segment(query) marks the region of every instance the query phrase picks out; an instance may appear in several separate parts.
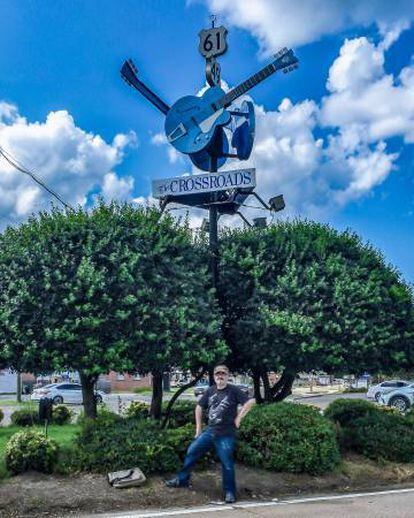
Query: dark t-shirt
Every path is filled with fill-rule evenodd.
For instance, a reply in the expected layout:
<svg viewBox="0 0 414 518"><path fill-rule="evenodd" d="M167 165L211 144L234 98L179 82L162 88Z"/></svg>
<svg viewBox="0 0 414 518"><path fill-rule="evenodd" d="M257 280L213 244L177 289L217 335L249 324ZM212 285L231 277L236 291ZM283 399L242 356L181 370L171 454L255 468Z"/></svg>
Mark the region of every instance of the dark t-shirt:
<svg viewBox="0 0 414 518"><path fill-rule="evenodd" d="M236 386L229 384L223 389L219 390L216 385L209 387L204 393L198 402L200 406L208 411L208 425L213 431L215 435L231 435L235 433L235 426L234 422L237 415L237 408L239 404L243 405L248 401L249 396Z"/></svg>

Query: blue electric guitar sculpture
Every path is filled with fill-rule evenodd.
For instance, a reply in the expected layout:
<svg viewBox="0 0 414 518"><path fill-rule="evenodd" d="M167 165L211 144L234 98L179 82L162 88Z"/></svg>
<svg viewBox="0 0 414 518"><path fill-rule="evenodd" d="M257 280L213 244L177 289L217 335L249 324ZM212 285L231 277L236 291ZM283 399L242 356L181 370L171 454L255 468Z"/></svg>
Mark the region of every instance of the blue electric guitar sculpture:
<svg viewBox="0 0 414 518"><path fill-rule="evenodd" d="M165 130L168 141L179 151L186 154L192 154L197 153L208 147L213 138L218 127L227 125L231 119L231 115L226 109L232 102L272 74L279 70L287 72L297 68L298 59L294 56L293 51L284 48L275 55L276 59L271 63L226 94L220 87L209 88L202 97L192 96L186 96L178 100L170 109L167 114L165 124Z"/></svg>

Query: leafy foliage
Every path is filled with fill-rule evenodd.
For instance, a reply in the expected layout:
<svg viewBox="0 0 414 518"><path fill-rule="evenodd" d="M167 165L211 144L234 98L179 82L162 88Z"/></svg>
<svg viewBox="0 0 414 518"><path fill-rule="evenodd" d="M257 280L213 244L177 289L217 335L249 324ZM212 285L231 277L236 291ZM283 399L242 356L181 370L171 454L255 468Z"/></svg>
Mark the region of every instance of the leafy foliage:
<svg viewBox="0 0 414 518"><path fill-rule="evenodd" d="M125 408L124 414L126 418L141 419L147 419L150 415L150 409L149 405L143 402L139 401L133 401Z"/></svg>
<svg viewBox="0 0 414 518"><path fill-rule="evenodd" d="M351 232L339 232L327 226L307 221L279 222L262 230L254 229L228 231L221 239L220 290L225 321L223 327L226 340L232 351L231 358L234 369L248 371L256 368L266 371L285 369L293 373L318 369L328 372L360 373L366 370L387 372L397 368L408 367L414 363L414 326L413 293L394 268L386 264L381 254L372 247L361 242L360 238Z"/></svg>
<svg viewBox="0 0 414 518"><path fill-rule="evenodd" d="M239 432L239 445L237 455L240 460L246 464L275 471L302 472L313 474L320 474L333 469L340 461L340 455L334 429L331 423L316 410L307 406L288 403L278 403L254 407L243 420Z"/></svg>
<svg viewBox="0 0 414 518"><path fill-rule="evenodd" d="M176 470L180 460L176 451L166 441L166 433L161 431L152 420L129 419L116 422L104 416L98 416L96 420L86 420L79 435L76 440L73 461L76 468L81 470L103 472L122 469L126 466L139 466L145 474L170 472Z"/></svg>
<svg viewBox="0 0 414 518"><path fill-rule="evenodd" d="M342 436L343 448L360 453L374 460L382 459L400 462L414 462L414 423L409 419L401 415L393 413L378 412L361 417L355 420L351 426L347 427Z"/></svg>
<svg viewBox="0 0 414 518"><path fill-rule="evenodd" d="M24 409L20 409L13 412L10 417L11 419L11 423L15 425L24 427L29 426L40 424L39 415L37 410Z"/></svg>
<svg viewBox="0 0 414 518"><path fill-rule="evenodd" d="M0 424L1 422L2 421L4 417L4 413L2 409L0 409Z"/></svg>
<svg viewBox="0 0 414 518"><path fill-rule="evenodd" d="M84 406L91 418L96 414L96 404L93 397L93 385L99 375L112 370L119 371L162 372L172 365L178 365L185 369L212 362L227 352L220 338L220 318L214 300L213 292L208 287L207 265L203 265L203 253L193 245L190 229L152 208L137 208L127 204L101 204L92 211L82 210L63 212L42 213L16 228L9 227L0 238L0 347L9 365L17 370L38 373L71 369L79 371L84 393Z"/></svg>
<svg viewBox="0 0 414 518"><path fill-rule="evenodd" d="M64 405L58 405L54 407L53 406L52 415L52 423L59 425L62 425L70 423L72 417L72 413L70 409L66 406Z"/></svg>
<svg viewBox="0 0 414 518"><path fill-rule="evenodd" d="M370 415L377 414L381 411L379 407L373 403L362 399L353 399L341 398L335 400L328 405L323 414L328 418L338 423L343 427L350 426L356 419Z"/></svg>
<svg viewBox="0 0 414 518"><path fill-rule="evenodd" d="M196 404L194 401L182 400L177 400L172 408L168 423L169 428L175 428L185 426L191 424L194 430L195 422L195 408ZM163 414L165 411L168 403L163 403Z"/></svg>
<svg viewBox="0 0 414 518"><path fill-rule="evenodd" d="M58 460L59 448L56 442L39 432L29 430L16 433L11 437L6 446L5 460L7 469L16 474L31 470L47 473L51 473Z"/></svg>

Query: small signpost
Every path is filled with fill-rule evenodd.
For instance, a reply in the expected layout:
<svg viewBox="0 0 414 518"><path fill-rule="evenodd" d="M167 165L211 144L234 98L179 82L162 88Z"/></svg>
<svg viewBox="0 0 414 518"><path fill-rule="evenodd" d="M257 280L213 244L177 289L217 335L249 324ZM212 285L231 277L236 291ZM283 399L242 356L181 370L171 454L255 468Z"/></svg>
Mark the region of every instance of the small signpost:
<svg viewBox="0 0 414 518"><path fill-rule="evenodd" d="M187 155L196 167L209 173L177 177L153 181L153 196L159 199L162 210L171 202L209 209L209 240L212 257L211 265L213 280L213 287L217 287L218 273L218 255L217 222L220 214L239 214L246 223L250 224L238 210L249 195L253 195L268 210L278 211L284 209L284 202L282 194L272 198L267 205L254 191L256 180L254 169L240 169L217 173L218 169L223 166L227 159L247 160L252 152L255 133L255 118L253 102L244 101L241 106L231 109L231 104L256 85L278 71L289 72L297 68L298 60L291 49L283 48L274 57L272 62L227 93L221 89L221 69L216 57L224 54L227 50L227 29L223 26L215 27L215 16L212 16L212 27L199 31L199 51L206 61L205 73L209 88L200 96L184 96L171 106L166 103L138 78L138 71L132 60L126 60L121 69L121 75L126 82L137 90L153 104L165 117L165 131L167 140L178 151Z"/></svg>

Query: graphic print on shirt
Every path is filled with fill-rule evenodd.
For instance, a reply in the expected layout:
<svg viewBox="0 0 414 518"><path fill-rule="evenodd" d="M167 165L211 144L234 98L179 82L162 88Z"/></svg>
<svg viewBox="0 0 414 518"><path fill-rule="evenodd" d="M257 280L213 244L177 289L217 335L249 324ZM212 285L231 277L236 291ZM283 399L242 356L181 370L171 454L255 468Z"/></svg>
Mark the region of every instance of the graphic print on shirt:
<svg viewBox="0 0 414 518"><path fill-rule="evenodd" d="M209 404L209 411L208 415L210 427L219 424L223 421L223 417L226 413L227 409L231 406L230 405L229 399L227 395L222 398L216 393L210 397Z"/></svg>

